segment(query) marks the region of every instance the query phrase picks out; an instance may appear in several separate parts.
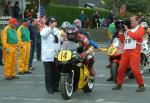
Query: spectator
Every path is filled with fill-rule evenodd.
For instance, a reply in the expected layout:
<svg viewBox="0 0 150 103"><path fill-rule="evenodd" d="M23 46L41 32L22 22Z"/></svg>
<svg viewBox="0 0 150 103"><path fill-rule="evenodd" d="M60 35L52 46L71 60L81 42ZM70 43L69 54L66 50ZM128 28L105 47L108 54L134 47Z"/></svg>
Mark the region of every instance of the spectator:
<svg viewBox="0 0 150 103"><path fill-rule="evenodd" d="M3 28L1 35L2 33L2 40L1 38L2 42L4 59L4 76L6 80L18 79L18 77L16 75L16 58L17 60L16 55L16 49L18 41L18 38L16 33L15 26L18 24L16 19L15 18L11 18L9 21L8 27L7 25L4 29Z"/></svg>
<svg viewBox="0 0 150 103"><path fill-rule="evenodd" d="M83 10L82 10L80 15L79 18L80 22L81 20L82 25L84 25L86 19L86 15L85 15Z"/></svg>
<svg viewBox="0 0 150 103"><path fill-rule="evenodd" d="M93 19L92 17L93 23L93 28L97 28L96 29L100 27L100 17L98 13L98 11L96 11L94 15L93 13Z"/></svg>
<svg viewBox="0 0 150 103"><path fill-rule="evenodd" d="M1 33L0 35L0 65L4 65L3 64L2 58L3 60L2 51L2 44L1 37Z"/></svg>
<svg viewBox="0 0 150 103"><path fill-rule="evenodd" d="M113 22L114 22L114 16L115 18L114 13L114 12L115 11L111 10L110 11L107 18L108 20L108 25Z"/></svg>
<svg viewBox="0 0 150 103"><path fill-rule="evenodd" d="M27 19L23 19L22 24L17 30L17 33L19 41L18 44L20 48L19 49L20 54L19 52L18 63L18 74L20 75L24 74L28 74L32 72L29 72L28 66L30 54L30 33L28 27L28 21Z"/></svg>
<svg viewBox="0 0 150 103"><path fill-rule="evenodd" d="M39 31L37 29L35 41L36 43L36 48L37 60L40 61L41 61L41 36ZM37 28L39 28L38 26Z"/></svg>
<svg viewBox="0 0 150 103"><path fill-rule="evenodd" d="M46 25L46 27L42 29L42 31L40 32L42 43L42 60L44 65L45 73L45 83L46 89L49 94L53 94L58 91L59 83L60 73L59 75L58 68L57 68L54 60L54 56L60 49L61 42L60 37L61 39L60 29L59 31L56 27L57 23L55 18L51 17L50 16L47 20Z"/></svg>
<svg viewBox="0 0 150 103"><path fill-rule="evenodd" d="M16 1L14 6L13 9L13 17L19 19L20 17L20 12L19 3L20 2Z"/></svg>
<svg viewBox="0 0 150 103"><path fill-rule="evenodd" d="M30 41L31 45L30 49L30 53L29 66L29 70L33 70L36 69L32 67L32 64L34 56L35 45L35 41L36 29L35 25L36 25L35 19L33 19L35 18L31 19L31 23L29 27L30 35Z"/></svg>
<svg viewBox="0 0 150 103"><path fill-rule="evenodd" d="M35 10L33 9L31 9L32 18L36 18L37 16L37 14Z"/></svg>
<svg viewBox="0 0 150 103"><path fill-rule="evenodd" d="M28 15L29 9L26 9L24 13L24 18L28 18Z"/></svg>
<svg viewBox="0 0 150 103"><path fill-rule="evenodd" d="M10 0L4 8L4 16L12 16L12 7L11 2Z"/></svg>

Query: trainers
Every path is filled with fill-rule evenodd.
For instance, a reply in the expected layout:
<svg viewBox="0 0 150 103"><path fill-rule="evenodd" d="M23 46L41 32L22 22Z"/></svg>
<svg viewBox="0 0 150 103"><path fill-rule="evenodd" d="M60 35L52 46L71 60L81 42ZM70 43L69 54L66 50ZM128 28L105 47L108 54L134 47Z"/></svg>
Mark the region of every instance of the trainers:
<svg viewBox="0 0 150 103"><path fill-rule="evenodd" d="M14 77L11 78L13 79L19 79L19 77L18 76L14 76Z"/></svg>
<svg viewBox="0 0 150 103"><path fill-rule="evenodd" d="M26 71L25 70L24 74L32 74L32 72Z"/></svg>
<svg viewBox="0 0 150 103"><path fill-rule="evenodd" d="M113 81L113 79L114 78L110 77L106 80L109 81Z"/></svg>
<svg viewBox="0 0 150 103"><path fill-rule="evenodd" d="M123 86L116 84L118 85L116 85L111 89L114 90L121 90L121 87Z"/></svg>
<svg viewBox="0 0 150 103"><path fill-rule="evenodd" d="M0 65L3 66L4 65L1 61Z"/></svg>
<svg viewBox="0 0 150 103"><path fill-rule="evenodd" d="M136 91L137 92L141 92L145 91L145 87L143 86L139 86Z"/></svg>
<svg viewBox="0 0 150 103"><path fill-rule="evenodd" d="M18 75L24 75L24 72L18 72Z"/></svg>
<svg viewBox="0 0 150 103"><path fill-rule="evenodd" d="M106 68L110 68L111 66L111 64L110 64L106 66Z"/></svg>
<svg viewBox="0 0 150 103"><path fill-rule="evenodd" d="M12 78L10 77L5 77L5 80L12 80Z"/></svg>
<svg viewBox="0 0 150 103"><path fill-rule="evenodd" d="M34 67L30 67L29 70L35 70L35 68Z"/></svg>

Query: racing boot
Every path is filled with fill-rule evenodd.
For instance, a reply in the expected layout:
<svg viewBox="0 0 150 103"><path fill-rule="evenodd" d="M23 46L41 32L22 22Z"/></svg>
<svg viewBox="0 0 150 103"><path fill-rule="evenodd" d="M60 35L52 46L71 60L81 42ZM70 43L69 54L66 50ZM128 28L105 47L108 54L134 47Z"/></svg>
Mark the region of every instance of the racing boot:
<svg viewBox="0 0 150 103"><path fill-rule="evenodd" d="M115 85L112 89L113 90L121 90L122 86L119 84Z"/></svg>
<svg viewBox="0 0 150 103"><path fill-rule="evenodd" d="M145 91L145 89L144 85L140 85L140 87L139 85L136 91L137 92L141 92Z"/></svg>

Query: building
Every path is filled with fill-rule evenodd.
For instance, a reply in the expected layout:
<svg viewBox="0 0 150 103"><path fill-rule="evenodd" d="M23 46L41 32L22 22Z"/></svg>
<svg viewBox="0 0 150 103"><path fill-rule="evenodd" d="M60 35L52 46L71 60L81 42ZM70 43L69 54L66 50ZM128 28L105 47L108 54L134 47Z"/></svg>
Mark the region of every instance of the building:
<svg viewBox="0 0 150 103"><path fill-rule="evenodd" d="M98 7L100 7L101 3L100 0L58 0L59 3L67 5L74 5L83 6L87 3L92 4L94 4Z"/></svg>

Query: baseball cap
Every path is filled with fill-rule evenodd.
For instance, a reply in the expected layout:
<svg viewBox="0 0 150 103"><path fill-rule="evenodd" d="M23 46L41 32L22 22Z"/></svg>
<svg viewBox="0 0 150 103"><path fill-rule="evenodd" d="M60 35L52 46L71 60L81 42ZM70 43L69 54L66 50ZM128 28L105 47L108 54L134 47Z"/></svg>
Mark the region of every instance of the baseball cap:
<svg viewBox="0 0 150 103"><path fill-rule="evenodd" d="M16 25L18 25L18 23L16 19L14 18L10 18L9 23Z"/></svg>
<svg viewBox="0 0 150 103"><path fill-rule="evenodd" d="M47 25L50 23L56 22L56 19L53 17L48 17L46 24Z"/></svg>

